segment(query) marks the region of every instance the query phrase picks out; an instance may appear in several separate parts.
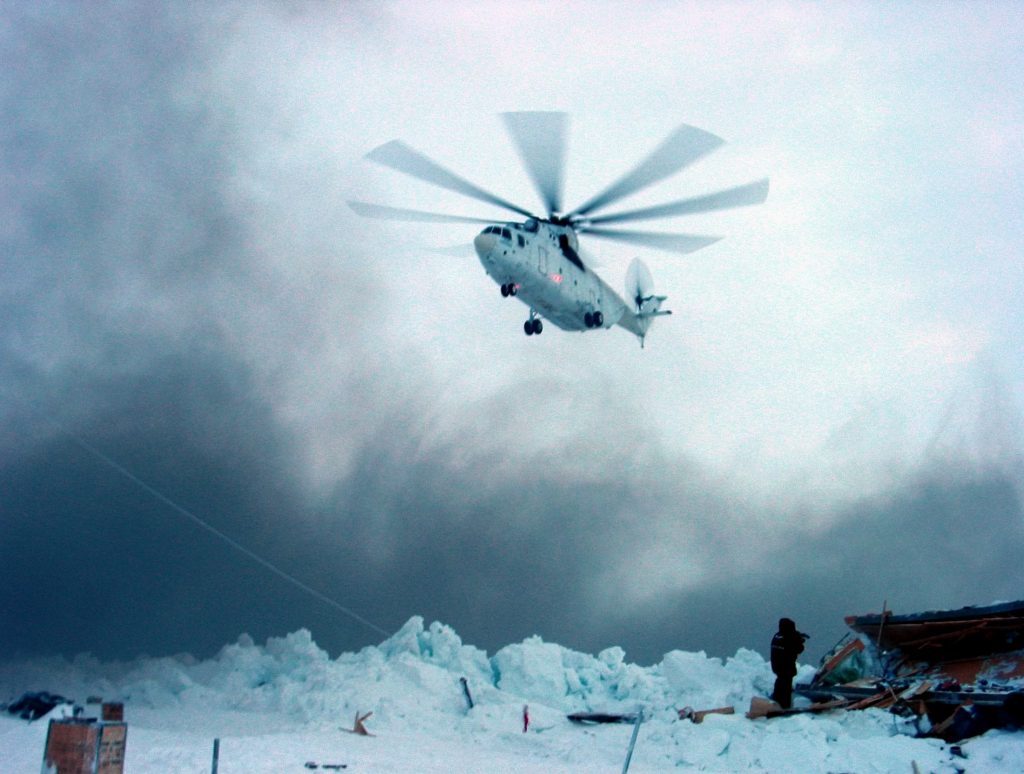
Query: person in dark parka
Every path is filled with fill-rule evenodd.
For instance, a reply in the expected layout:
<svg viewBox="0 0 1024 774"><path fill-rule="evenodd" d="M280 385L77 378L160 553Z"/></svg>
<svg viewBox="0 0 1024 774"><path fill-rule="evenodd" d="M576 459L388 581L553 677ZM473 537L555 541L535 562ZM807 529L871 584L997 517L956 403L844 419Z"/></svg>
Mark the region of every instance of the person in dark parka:
<svg viewBox="0 0 1024 774"><path fill-rule="evenodd" d="M797 656L804 651L804 642L807 636L797 630L794 621L788 618L781 618L779 622L779 630L771 640L770 658L772 670L776 677L775 686L771 698L782 707L787 709L791 707L792 701L792 681L796 674L796 662Z"/></svg>

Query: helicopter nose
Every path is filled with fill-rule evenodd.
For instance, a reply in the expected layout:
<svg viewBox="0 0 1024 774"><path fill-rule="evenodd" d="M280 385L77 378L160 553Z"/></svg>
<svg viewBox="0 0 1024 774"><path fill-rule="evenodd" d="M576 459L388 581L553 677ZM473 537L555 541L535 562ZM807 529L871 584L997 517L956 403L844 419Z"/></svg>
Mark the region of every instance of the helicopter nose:
<svg viewBox="0 0 1024 774"><path fill-rule="evenodd" d="M478 256L482 258L490 254L494 247L496 242L496 237L490 233L481 233L474 238L473 243Z"/></svg>

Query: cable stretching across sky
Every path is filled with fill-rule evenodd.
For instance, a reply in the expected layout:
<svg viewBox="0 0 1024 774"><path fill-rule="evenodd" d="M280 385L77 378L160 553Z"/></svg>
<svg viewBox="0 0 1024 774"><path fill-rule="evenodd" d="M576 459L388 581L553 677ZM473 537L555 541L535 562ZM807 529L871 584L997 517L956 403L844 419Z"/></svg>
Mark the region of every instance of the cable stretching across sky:
<svg viewBox="0 0 1024 774"><path fill-rule="evenodd" d="M320 592L238 542L197 515L177 503L141 479L119 463L62 426L54 420L48 420L77 445L127 478L157 499L178 513L287 582L308 594L385 637L389 637L391 633L370 621L358 613Z"/></svg>

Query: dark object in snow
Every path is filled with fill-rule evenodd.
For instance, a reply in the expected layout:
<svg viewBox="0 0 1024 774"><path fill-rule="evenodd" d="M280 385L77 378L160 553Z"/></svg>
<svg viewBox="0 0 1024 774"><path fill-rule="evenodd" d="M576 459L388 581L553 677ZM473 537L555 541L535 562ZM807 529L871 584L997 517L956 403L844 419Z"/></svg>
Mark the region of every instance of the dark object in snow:
<svg viewBox="0 0 1024 774"><path fill-rule="evenodd" d="M953 742L978 735L994 728L1021 728L1024 724L1024 694L1019 687L1024 675L1024 600L979 607L901 615L884 612L880 615L848 616L846 622L858 636L840 644L824 658L811 684L798 686L796 692L815 701L841 697L850 701L849 710L869 707L885 708L908 717L928 718L922 734Z"/></svg>
<svg viewBox="0 0 1024 774"><path fill-rule="evenodd" d="M6 709L9 714L15 715L25 720L36 720L46 715L55 707L60 704L68 703L71 701L62 696L45 692L29 692L24 694L16 701L8 705Z"/></svg>
<svg viewBox="0 0 1024 774"><path fill-rule="evenodd" d="M1006 696L1003 703L1003 709L1007 717L1007 725L1016 730L1024 728L1024 691L1018 691L1013 692Z"/></svg>
<svg viewBox="0 0 1024 774"><path fill-rule="evenodd" d="M474 705L474 702L471 695L467 679L464 677L460 677L460 681L464 695L468 704L468 709L473 709Z"/></svg>
<svg viewBox="0 0 1024 774"><path fill-rule="evenodd" d="M326 763L320 764L313 761L307 761L303 766L307 769L316 770L316 769L335 770L347 769L347 764L337 763Z"/></svg>
<svg viewBox="0 0 1024 774"><path fill-rule="evenodd" d="M568 719L573 722L588 724L626 723L632 724L636 722L637 717L637 713L620 714L604 713L593 713L581 712L567 715Z"/></svg>

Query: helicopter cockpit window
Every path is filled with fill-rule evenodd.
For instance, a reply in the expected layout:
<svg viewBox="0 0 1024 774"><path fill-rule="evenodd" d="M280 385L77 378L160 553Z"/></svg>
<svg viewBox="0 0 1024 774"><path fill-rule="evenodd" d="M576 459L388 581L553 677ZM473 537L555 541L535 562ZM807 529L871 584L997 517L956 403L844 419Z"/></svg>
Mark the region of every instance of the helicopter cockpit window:
<svg viewBox="0 0 1024 774"><path fill-rule="evenodd" d="M525 221L524 226L525 230L530 233L535 233L539 230L539 225L537 220L533 218L530 218Z"/></svg>
<svg viewBox="0 0 1024 774"><path fill-rule="evenodd" d="M501 228L501 236L503 239L511 241L511 231L507 228Z"/></svg>

